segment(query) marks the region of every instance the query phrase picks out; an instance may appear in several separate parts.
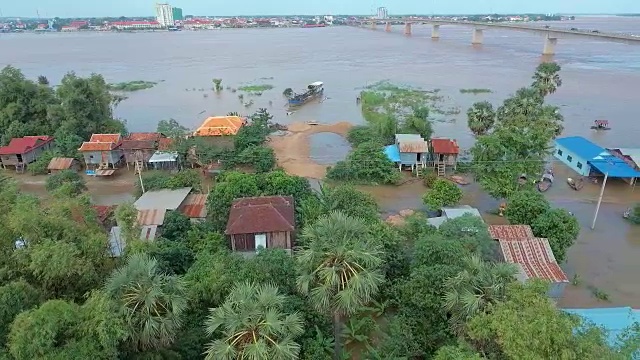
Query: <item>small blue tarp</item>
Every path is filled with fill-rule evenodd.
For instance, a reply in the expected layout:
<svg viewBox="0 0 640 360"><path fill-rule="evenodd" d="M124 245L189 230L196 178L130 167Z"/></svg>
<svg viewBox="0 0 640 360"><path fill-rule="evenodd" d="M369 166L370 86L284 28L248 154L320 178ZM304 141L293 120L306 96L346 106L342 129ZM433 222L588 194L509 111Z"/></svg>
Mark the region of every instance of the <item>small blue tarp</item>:
<svg viewBox="0 0 640 360"><path fill-rule="evenodd" d="M385 155L393 162L396 163L401 161L399 148L397 144L395 144L391 145L385 146L384 151Z"/></svg>

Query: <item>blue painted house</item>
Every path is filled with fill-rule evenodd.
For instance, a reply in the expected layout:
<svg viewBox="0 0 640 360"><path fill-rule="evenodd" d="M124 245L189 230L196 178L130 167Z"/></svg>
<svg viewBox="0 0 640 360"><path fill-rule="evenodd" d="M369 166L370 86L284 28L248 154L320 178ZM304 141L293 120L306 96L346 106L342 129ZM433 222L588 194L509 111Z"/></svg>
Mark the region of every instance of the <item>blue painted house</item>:
<svg viewBox="0 0 640 360"><path fill-rule="evenodd" d="M554 157L578 173L583 176L603 176L607 173L610 178L621 178L626 179L630 184L634 184L636 179L640 177L640 172L633 168L622 159L614 155L604 148L580 136L559 138L555 140Z"/></svg>
<svg viewBox="0 0 640 360"><path fill-rule="evenodd" d="M418 134L395 134L395 144L398 148L400 156L400 166L408 166L413 169L416 167L420 167L424 168L426 166L429 156L429 146L427 141Z"/></svg>

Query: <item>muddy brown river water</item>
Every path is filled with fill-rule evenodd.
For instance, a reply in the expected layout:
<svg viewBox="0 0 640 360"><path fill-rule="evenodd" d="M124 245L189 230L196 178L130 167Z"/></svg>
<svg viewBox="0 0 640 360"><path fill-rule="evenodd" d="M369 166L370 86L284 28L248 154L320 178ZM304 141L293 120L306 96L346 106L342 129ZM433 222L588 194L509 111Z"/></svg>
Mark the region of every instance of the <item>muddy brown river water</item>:
<svg viewBox="0 0 640 360"><path fill-rule="evenodd" d="M44 74L55 84L69 70L84 75L94 72L103 74L110 83L137 80L159 81L154 88L133 93L117 108L116 115L126 120L130 131L152 131L160 119L174 118L189 128L197 127L206 116L224 114L231 111L250 113L261 107L267 107L277 122L286 124L314 120L326 123L346 121L356 125L365 122L354 99L364 86L386 79L425 89L440 89L445 98L442 107L460 109L460 114L438 118L434 124L436 135L457 138L464 149L472 145L473 139L466 126L465 110L475 101L486 100L497 103L519 88L530 83L533 70L541 60L542 37L524 32L492 29L485 32L485 45L472 48L470 30L464 27L442 26L440 41L431 41L429 26L415 26L411 37L404 37L399 26L391 33L346 27L315 29L230 29L224 31L128 33L4 34L0 35L0 67L10 64L22 69L29 78ZM640 147L640 124L637 120L638 88L640 81L640 46L580 38L561 38L554 59L562 65L563 86L549 101L561 107L565 119L565 134L585 136L604 146ZM580 239L570 251L568 263L562 265L572 277L576 272L584 283L578 288L569 287L563 305L628 305L640 307L640 281L637 276L640 256L640 230L623 221L621 214L632 202L640 202L639 190L633 191L628 185L610 182L595 230L590 227L599 187L589 184L580 192L571 191L563 181L572 173L556 165L557 182L547 194L552 203L575 213L582 226ZM364 188L374 195L385 212L421 207L422 184L415 183L396 188L386 187ZM640 18L606 17L584 17L571 22L549 24L553 26L640 34ZM324 81L327 100L308 104L292 114L286 115L282 93L285 88L301 89L313 81ZM95 201L104 204L130 199L131 186L118 181L88 184ZM334 162L344 153L341 139L321 135L311 140L310 157L324 163ZM227 89L217 94L211 90L213 78L222 78L224 86L234 88L249 84L270 84L275 88L252 98L254 104L244 108L236 94ZM495 208L498 202L488 197L471 184L464 201L485 210ZM595 119L609 119L613 130L596 134L588 128ZM611 303L597 302L586 286L595 286L611 295ZM490 88L494 93L483 95L460 94L460 88ZM41 192L43 184L31 183L23 184L26 191ZM504 219L484 215L487 221L496 222Z"/></svg>

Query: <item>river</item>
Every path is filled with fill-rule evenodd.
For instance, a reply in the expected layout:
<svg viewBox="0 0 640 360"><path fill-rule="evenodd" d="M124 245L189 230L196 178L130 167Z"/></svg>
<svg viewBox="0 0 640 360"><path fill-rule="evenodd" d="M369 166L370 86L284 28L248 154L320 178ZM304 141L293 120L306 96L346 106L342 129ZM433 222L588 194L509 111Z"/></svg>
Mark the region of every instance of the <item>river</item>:
<svg viewBox="0 0 640 360"><path fill-rule="evenodd" d="M427 89L441 89L447 106L461 109L460 114L448 116L446 121L434 123L436 135L456 138L465 149L474 142L467 128L465 110L475 101L488 100L496 104L519 88L529 84L534 70L542 59L543 37L532 33L500 29L486 29L482 47L471 47L471 29L459 26L442 26L440 41L430 40L431 28L426 25L415 25L411 37L404 36L400 25L387 34L380 25L377 31L349 27L269 29L235 29L191 32L0 34L0 66L15 65L31 78L44 74L56 84L67 71L74 71L81 75L100 72L110 83L137 80L159 81L154 88L127 94L129 98L117 108L116 115L126 120L130 131L153 131L159 120L173 118L190 128L198 127L205 116L222 115L231 111L249 113L266 106L279 123L314 120L329 123L345 120L358 125L364 122L355 100L362 87L385 79ZM640 81L640 45L631 45L579 37L559 38L555 59L562 67L563 86L548 101L561 107L565 120L565 135L584 135L603 146L638 147L640 130L637 114L638 85ZM637 261L640 257L640 233L621 220L620 213L632 202L640 199L629 187L613 184L607 192L596 231L589 230L598 190L595 184L579 193L570 193L563 181L566 174L561 175L548 197L557 205L575 212L583 226L579 242L569 251L569 262L563 265L571 275L578 273L586 286L595 286L610 294L613 304L640 306L640 285L636 278ZM640 34L640 18L610 17L585 17L569 22L536 24L613 32ZM313 81L324 81L327 99L321 103L311 103L287 116L282 92L286 88L301 89ZM422 188L417 184L398 191L387 188L370 189L386 211L419 206ZM219 93L212 92L212 78L222 78L224 86L235 88L247 84L271 84L275 88L252 98L254 105L248 108L241 105L238 94L227 89ZM468 201L486 210L496 205L477 191L470 191ZM573 295L584 290L572 289L563 305L595 305L592 299ZM588 128L595 119L608 119L613 129L597 134ZM490 88L494 93L482 95L460 94L460 88ZM322 155L311 156L320 162Z"/></svg>

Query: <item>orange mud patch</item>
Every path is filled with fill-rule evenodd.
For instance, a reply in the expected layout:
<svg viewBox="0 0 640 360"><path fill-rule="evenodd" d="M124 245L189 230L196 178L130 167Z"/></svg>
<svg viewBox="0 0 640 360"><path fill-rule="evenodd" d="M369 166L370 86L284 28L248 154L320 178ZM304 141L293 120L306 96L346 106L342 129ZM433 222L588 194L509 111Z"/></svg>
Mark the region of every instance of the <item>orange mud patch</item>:
<svg viewBox="0 0 640 360"><path fill-rule="evenodd" d="M317 179L323 179L326 174L326 170L327 166L315 163L310 157L310 143L309 136L317 133L328 132L337 134L345 137L353 125L347 122L340 122L333 124L329 124L309 125L305 123L293 123L288 126L288 130L286 134L281 136L271 136L269 139L269 145L275 152L278 166L284 169L287 173L303 177Z"/></svg>

